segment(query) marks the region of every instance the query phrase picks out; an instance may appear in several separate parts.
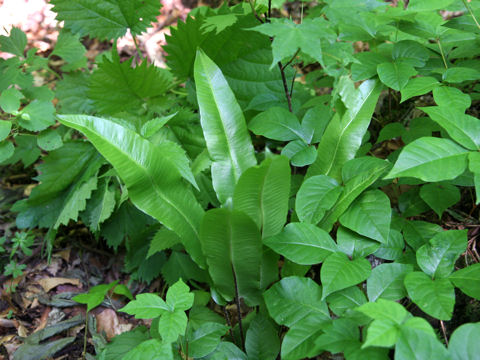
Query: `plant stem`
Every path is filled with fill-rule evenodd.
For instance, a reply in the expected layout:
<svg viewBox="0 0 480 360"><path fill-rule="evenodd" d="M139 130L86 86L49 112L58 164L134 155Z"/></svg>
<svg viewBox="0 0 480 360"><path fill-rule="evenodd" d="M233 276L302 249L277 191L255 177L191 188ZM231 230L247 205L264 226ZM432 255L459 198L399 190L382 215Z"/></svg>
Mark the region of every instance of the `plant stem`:
<svg viewBox="0 0 480 360"><path fill-rule="evenodd" d="M223 306L223 310L226 321L229 328L229 332L231 337L232 337L233 342L235 343L235 340L232 329L232 326L229 314L225 306Z"/></svg>
<svg viewBox="0 0 480 360"><path fill-rule="evenodd" d="M465 6L472 17L478 29L479 28L480 30L480 25L475 16L471 8L468 4L466 0L462 0Z"/></svg>
<svg viewBox="0 0 480 360"><path fill-rule="evenodd" d="M448 67L445 56L443 50L443 48L441 44L439 39L437 37L437 43L439 47L440 52L445 68L448 69Z"/></svg>
<svg viewBox="0 0 480 360"><path fill-rule="evenodd" d="M142 59L143 57L143 56L140 50L136 37L132 35L133 39L139 59Z"/></svg>
<svg viewBox="0 0 480 360"><path fill-rule="evenodd" d="M238 322L241 340L241 348L244 352L245 350L245 342L243 330L242 319L241 307L240 302L238 290L238 286L235 271L233 271L234 282L235 288L235 301L237 309Z"/></svg>
<svg viewBox="0 0 480 360"><path fill-rule="evenodd" d="M278 62L278 66L280 70L283 84L284 90L287 100L289 112L293 112L292 108L290 92L289 91L287 82L285 74L284 69L281 62Z"/></svg>
<svg viewBox="0 0 480 360"><path fill-rule="evenodd" d="M442 331L445 341L446 346L448 347L448 338L447 338L445 326L443 321L441 320L440 319L440 323Z"/></svg>
<svg viewBox="0 0 480 360"><path fill-rule="evenodd" d="M268 3L268 13L267 22L270 22L271 14L271 2L273 1L269 0Z"/></svg>

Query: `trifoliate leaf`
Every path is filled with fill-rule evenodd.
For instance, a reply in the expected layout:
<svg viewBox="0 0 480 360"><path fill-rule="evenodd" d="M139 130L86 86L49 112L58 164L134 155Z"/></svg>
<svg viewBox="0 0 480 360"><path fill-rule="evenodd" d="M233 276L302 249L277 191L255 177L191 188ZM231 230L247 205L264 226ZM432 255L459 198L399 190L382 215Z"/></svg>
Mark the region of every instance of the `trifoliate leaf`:
<svg viewBox="0 0 480 360"><path fill-rule="evenodd" d="M135 36L141 33L155 21L161 6L159 0L115 0L104 1L86 0L55 0L51 2L54 6L53 11L57 13L56 19L65 22L65 27L74 33L83 36L88 35L93 38L106 39L113 39L124 36L128 29Z"/></svg>

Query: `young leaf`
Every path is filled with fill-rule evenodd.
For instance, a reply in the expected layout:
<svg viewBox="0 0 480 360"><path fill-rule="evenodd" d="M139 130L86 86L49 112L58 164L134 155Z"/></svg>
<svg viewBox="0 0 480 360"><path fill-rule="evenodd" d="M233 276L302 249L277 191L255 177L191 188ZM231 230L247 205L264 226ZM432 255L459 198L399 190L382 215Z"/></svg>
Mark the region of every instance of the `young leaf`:
<svg viewBox="0 0 480 360"><path fill-rule="evenodd" d="M416 305L427 314L440 320L449 320L451 319L455 302L455 295L454 288L447 279L442 279L432 280L425 274L421 272L413 272L406 275L404 282L409 296Z"/></svg>
<svg viewBox="0 0 480 360"><path fill-rule="evenodd" d="M195 261L202 267L205 263L198 237L198 231L203 211L191 191L181 180L181 174L177 167L176 159L170 159L164 156L164 149L144 139L136 133L109 120L87 116L77 115L59 116L61 123L83 132L106 159L111 162L129 190L129 196L132 201L139 209L152 216L177 233L181 238L186 249ZM151 196L153 191L156 196Z"/></svg>
<svg viewBox="0 0 480 360"><path fill-rule="evenodd" d="M424 137L416 140L404 147L392 170L387 175L384 179L391 179L397 177L415 177L428 182L433 182L453 179L462 174L465 170L467 166L467 161L468 151L448 139L429 137Z"/></svg>
<svg viewBox="0 0 480 360"><path fill-rule="evenodd" d="M21 57L25 56L24 55L24 51L27 44L27 38L25 33L20 29L16 27L13 27L10 32L10 36L0 36L0 51L8 53Z"/></svg>
<svg viewBox="0 0 480 360"><path fill-rule="evenodd" d="M390 230L391 212L390 200L386 194L379 190L374 190L363 193L340 218L340 223L344 226L364 236L378 241L382 243L387 243Z"/></svg>
<svg viewBox="0 0 480 360"><path fill-rule="evenodd" d="M260 289L260 271L262 250L261 235L254 221L244 213L236 210L231 211L223 208L221 209L212 209L205 214L201 225L200 238L203 250L205 254L209 272L217 289L225 299L232 300L238 291L238 296L245 298L246 304L255 305L259 303Z"/></svg>
<svg viewBox="0 0 480 360"><path fill-rule="evenodd" d="M451 282L464 293L473 298L480 300L480 264L477 263L456 271L448 277Z"/></svg>
<svg viewBox="0 0 480 360"><path fill-rule="evenodd" d="M235 188L233 196L233 204L235 209L242 211L253 219L262 233L262 238L270 237L279 233L283 227L286 221L288 210L288 202L290 190L290 183L291 173L288 161L284 156L265 159L261 165L252 167L245 171L241 176Z"/></svg>
<svg viewBox="0 0 480 360"><path fill-rule="evenodd" d="M167 311L172 311L171 307L162 299L158 295L146 293L137 295L135 300L131 301L125 306L118 311L124 312L130 315L134 315L138 319L152 319L157 317L163 314Z"/></svg>
<svg viewBox="0 0 480 360"><path fill-rule="evenodd" d="M278 336L277 331L269 319L259 313L251 322L246 334L245 345L246 351L249 359L254 360L275 360L280 350L280 340Z"/></svg>
<svg viewBox="0 0 480 360"><path fill-rule="evenodd" d="M433 278L443 278L447 277L453 272L455 263L458 257L466 250L467 244L467 230L450 230L439 233L432 238L429 243L424 245L417 250L416 255L418 264L422 270Z"/></svg>
<svg viewBox="0 0 480 360"><path fill-rule="evenodd" d="M369 124L380 94L382 86L378 81L370 80L363 82L358 89L353 89L353 85L350 79L342 77L339 84L340 88L339 91L346 103L347 110L343 116L335 115L332 119L327 127L317 150L317 159L309 168L307 174L308 177L321 174L329 176L341 182L341 170L344 164L349 160L354 158L356 153L362 144L362 139L367 129Z"/></svg>
<svg viewBox="0 0 480 360"><path fill-rule="evenodd" d="M480 334L480 326L479 322L474 324L464 324L456 329L451 336L449 341L448 350L453 360L473 360L477 358L480 351L480 344L478 341Z"/></svg>
<svg viewBox="0 0 480 360"><path fill-rule="evenodd" d="M156 20L161 4L156 0L136 0L128 1L114 0L104 3L86 0L55 0L51 2L54 6L53 10L57 13L56 19L65 22L65 27L82 36L88 35L93 38L106 39L113 39L121 37L129 30L135 36L141 34L150 24Z"/></svg>
<svg viewBox="0 0 480 360"><path fill-rule="evenodd" d="M370 325L367 330L367 336L362 348L373 346L384 347L389 348L396 344L400 331L400 330L396 323L392 321L387 318L374 320Z"/></svg>
<svg viewBox="0 0 480 360"><path fill-rule="evenodd" d="M177 340L179 335L184 335L186 330L188 319L184 311L177 309L176 308L173 312L169 311L163 313L160 318L158 325L158 330L161 336L163 341L167 343L171 343Z"/></svg>
<svg viewBox="0 0 480 360"><path fill-rule="evenodd" d="M189 288L181 279L171 286L169 288L166 295L166 302L169 307L177 310L181 310L185 311L191 308L193 304L194 298L194 294L190 292Z"/></svg>
<svg viewBox="0 0 480 360"><path fill-rule="evenodd" d="M361 258L350 261L345 254L337 252L327 257L322 266L320 275L323 288L322 299L334 292L360 283L369 277L371 270L371 265L366 259Z"/></svg>
<svg viewBox="0 0 480 360"><path fill-rule="evenodd" d="M330 316L326 302L321 299L322 291L321 287L310 278L292 276L284 278L275 284L263 294L266 306L271 317L279 324L291 327L298 323L300 327L303 319L310 318L314 318L320 321L330 320Z"/></svg>
<svg viewBox="0 0 480 360"><path fill-rule="evenodd" d="M306 179L302 184L297 194L296 199L295 208L297 215L302 222L317 224L322 218L327 210L331 209L339 197L343 190L336 180L324 175L317 175Z"/></svg>
<svg viewBox="0 0 480 360"><path fill-rule="evenodd" d="M235 185L243 172L250 167L256 165L253 147L249 136L242 111L221 71L217 66L203 51L199 50L195 62L195 80L200 111L201 123L209 153L213 161L212 168L212 181L219 200L223 203L233 195Z"/></svg>
<svg viewBox="0 0 480 360"><path fill-rule="evenodd" d="M323 262L327 256L337 251L336 245L327 232L311 224L303 223L289 223L281 233L275 236L264 239L264 244L293 262L303 265L311 265Z"/></svg>
<svg viewBox="0 0 480 360"><path fill-rule="evenodd" d="M369 302L363 305L356 309L358 311L371 318L375 320L388 320L398 325L402 324L408 315L408 313L402 305L394 301L379 299L375 302Z"/></svg>

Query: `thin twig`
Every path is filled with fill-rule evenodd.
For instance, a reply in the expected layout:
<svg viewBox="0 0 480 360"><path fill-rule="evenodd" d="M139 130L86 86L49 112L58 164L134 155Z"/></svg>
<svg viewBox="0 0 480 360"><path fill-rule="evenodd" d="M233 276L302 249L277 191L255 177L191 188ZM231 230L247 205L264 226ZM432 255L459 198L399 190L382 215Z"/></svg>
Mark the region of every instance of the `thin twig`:
<svg viewBox="0 0 480 360"><path fill-rule="evenodd" d="M131 36L133 37L133 39L136 49L137 53L139 57L139 60L143 58L143 56L140 50L137 40L135 36Z"/></svg>
<svg viewBox="0 0 480 360"><path fill-rule="evenodd" d="M292 78L290 89L290 98L291 98L293 94L293 90L296 77L297 71L296 67L295 70L294 74Z"/></svg>
<svg viewBox="0 0 480 360"><path fill-rule="evenodd" d="M284 69L293 62L293 61L296 57L300 51L300 48L299 48L292 57L286 64L282 65L283 70Z"/></svg>
<svg viewBox="0 0 480 360"><path fill-rule="evenodd" d="M241 340L241 347L244 352L245 350L245 342L243 330L242 319L242 315L240 301L236 276L235 271L232 271L234 280L235 290L235 301L237 309L238 322Z"/></svg>
<svg viewBox="0 0 480 360"><path fill-rule="evenodd" d="M468 4L466 0L462 0L465 6L469 12L473 19L477 27L480 29L480 25L475 16L471 8Z"/></svg>
<svg viewBox="0 0 480 360"><path fill-rule="evenodd" d="M284 90L287 100L289 112L293 112L292 107L291 101L291 97L289 91L287 82L284 70L281 62L278 62L278 66L280 70L283 84Z"/></svg>
<svg viewBox="0 0 480 360"><path fill-rule="evenodd" d="M440 319L440 323L442 331L445 341L445 343L447 346L448 348L448 338L447 338L445 326L443 321L441 320Z"/></svg>
<svg viewBox="0 0 480 360"><path fill-rule="evenodd" d="M437 37L437 42L440 52L445 68L448 69L448 67L445 56L443 50L443 48L441 44L439 39Z"/></svg>

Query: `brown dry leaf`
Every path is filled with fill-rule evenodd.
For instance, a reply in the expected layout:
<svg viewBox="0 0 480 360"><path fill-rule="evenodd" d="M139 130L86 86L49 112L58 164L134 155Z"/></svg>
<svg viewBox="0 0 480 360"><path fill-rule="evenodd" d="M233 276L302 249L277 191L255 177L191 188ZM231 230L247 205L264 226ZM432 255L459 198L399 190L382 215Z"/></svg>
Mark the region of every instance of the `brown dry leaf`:
<svg viewBox="0 0 480 360"><path fill-rule="evenodd" d="M24 325L20 324L17 329L17 332L20 337L27 337L28 335L28 331Z"/></svg>
<svg viewBox="0 0 480 360"><path fill-rule="evenodd" d="M14 334L10 334L12 335L8 335L1 337L0 338L0 345L10 342L16 335Z"/></svg>
<svg viewBox="0 0 480 360"><path fill-rule="evenodd" d="M37 281L38 284L41 285L45 292L49 293L48 292L59 285L68 284L70 284L81 287L81 283L79 279L71 278L53 277L55 278L44 278Z"/></svg>
<svg viewBox="0 0 480 360"><path fill-rule="evenodd" d="M71 249L69 248L67 248L65 249L54 254L53 253L53 257L60 257L68 263L70 258L71 253Z"/></svg>
<svg viewBox="0 0 480 360"><path fill-rule="evenodd" d="M36 332L43 329L47 326L49 317L49 312L50 314L51 308L49 307L45 307L43 312L40 318L40 322L39 324L34 331L35 332Z"/></svg>
<svg viewBox="0 0 480 360"><path fill-rule="evenodd" d="M107 340L111 339L116 335L122 334L122 328L120 327L119 320L115 311L111 309L106 309L100 313L96 315L97 327L97 332L101 333L103 331L105 332Z"/></svg>

